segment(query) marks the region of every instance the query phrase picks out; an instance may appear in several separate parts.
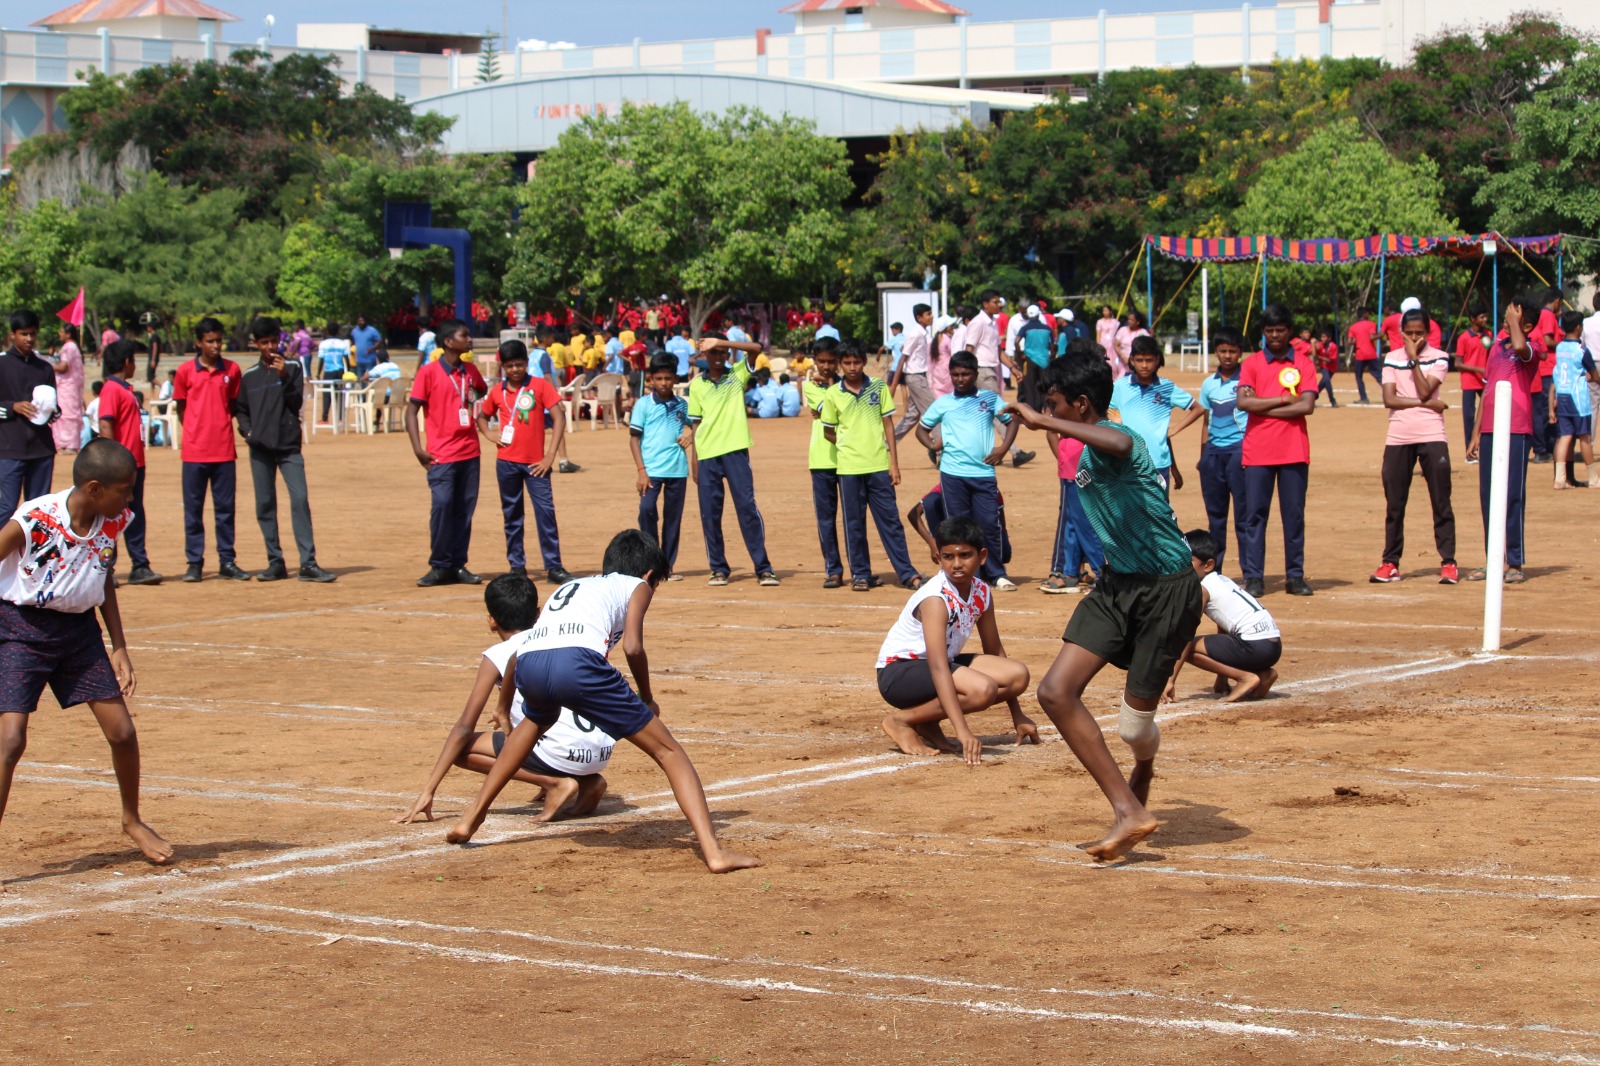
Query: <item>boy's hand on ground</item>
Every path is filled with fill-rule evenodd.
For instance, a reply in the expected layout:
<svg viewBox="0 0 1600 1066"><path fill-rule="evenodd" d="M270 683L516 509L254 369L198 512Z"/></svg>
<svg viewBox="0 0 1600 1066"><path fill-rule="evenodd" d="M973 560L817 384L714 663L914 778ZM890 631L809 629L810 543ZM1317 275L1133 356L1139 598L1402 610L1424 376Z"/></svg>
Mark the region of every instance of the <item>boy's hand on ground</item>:
<svg viewBox="0 0 1600 1066"><path fill-rule="evenodd" d="M418 820L429 822L434 820L432 809L434 797L431 793L420 797L405 814L393 820L394 824L410 824Z"/></svg>
<svg viewBox="0 0 1600 1066"><path fill-rule="evenodd" d="M1018 745L1030 744L1038 745L1042 743L1036 723L1025 716L1021 716L1014 721L1013 726L1016 733L1016 741Z"/></svg>
<svg viewBox="0 0 1600 1066"><path fill-rule="evenodd" d="M110 659L122 696L130 696L134 694L136 687L136 678L128 651L124 647L111 651Z"/></svg>
<svg viewBox="0 0 1600 1066"><path fill-rule="evenodd" d="M962 730L962 734L958 738L962 748L963 759L968 766L975 766L981 764L982 742L968 730Z"/></svg>
<svg viewBox="0 0 1600 1066"><path fill-rule="evenodd" d="M1175 682L1168 685L1164 690L1161 697L1161 703L1167 703L1175 702L1177 698L1176 693Z"/></svg>

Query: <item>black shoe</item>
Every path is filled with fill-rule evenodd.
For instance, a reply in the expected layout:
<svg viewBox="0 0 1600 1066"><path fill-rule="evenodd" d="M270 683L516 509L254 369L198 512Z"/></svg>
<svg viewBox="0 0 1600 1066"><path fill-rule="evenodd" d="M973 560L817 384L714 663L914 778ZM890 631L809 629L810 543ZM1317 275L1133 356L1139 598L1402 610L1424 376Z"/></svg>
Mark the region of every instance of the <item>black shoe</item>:
<svg viewBox="0 0 1600 1066"><path fill-rule="evenodd" d="M1286 581L1285 590L1289 595L1298 596L1312 596L1315 592L1303 577L1289 577Z"/></svg>
<svg viewBox="0 0 1600 1066"><path fill-rule="evenodd" d="M566 474L574 473L578 472L582 469L580 465L568 460L563 460L559 462L557 469L559 473Z"/></svg>
<svg viewBox="0 0 1600 1066"><path fill-rule="evenodd" d="M416 581L416 586L427 588L452 584L456 583L456 577L452 572L437 568L433 568Z"/></svg>
<svg viewBox="0 0 1600 1066"><path fill-rule="evenodd" d="M457 570L455 574L455 581L461 584L474 585L481 584L483 579L478 575L463 567Z"/></svg>
<svg viewBox="0 0 1600 1066"><path fill-rule="evenodd" d="M298 577L301 581L321 583L330 583L336 581L338 575L321 567L314 562L300 568Z"/></svg>
<svg viewBox="0 0 1600 1066"><path fill-rule="evenodd" d="M1245 579L1243 586L1245 592L1252 597L1259 598L1264 595L1264 580L1257 578L1255 579Z"/></svg>
<svg viewBox="0 0 1600 1066"><path fill-rule="evenodd" d="M844 583L842 575L835 574L831 574L826 577L822 587L825 589L836 589L842 587Z"/></svg>
<svg viewBox="0 0 1600 1066"><path fill-rule="evenodd" d="M1014 453L1012 461L1014 468L1023 466L1036 457L1036 452L1023 451L1019 450Z"/></svg>
<svg viewBox="0 0 1600 1066"><path fill-rule="evenodd" d="M529 576L526 566L513 566L508 568L508 574L525 578Z"/></svg>
<svg viewBox="0 0 1600 1066"><path fill-rule="evenodd" d="M268 567L257 575L257 580L264 582L284 580L288 577L286 566L282 561L270 563Z"/></svg>
<svg viewBox="0 0 1600 1066"><path fill-rule="evenodd" d="M126 583L130 585L159 585L163 579L162 575L153 571L147 566L132 568Z"/></svg>
<svg viewBox="0 0 1600 1066"><path fill-rule="evenodd" d="M186 583L197 583L202 581L202 565L199 563L193 563L188 565L184 575L182 581Z"/></svg>
<svg viewBox="0 0 1600 1066"><path fill-rule="evenodd" d="M546 573L548 583L553 586L563 585L574 580L575 576L564 568L558 567L552 569L548 569Z"/></svg>
<svg viewBox="0 0 1600 1066"><path fill-rule="evenodd" d="M220 578L231 580L244 581L252 580L251 575L232 561L220 563L218 573Z"/></svg>

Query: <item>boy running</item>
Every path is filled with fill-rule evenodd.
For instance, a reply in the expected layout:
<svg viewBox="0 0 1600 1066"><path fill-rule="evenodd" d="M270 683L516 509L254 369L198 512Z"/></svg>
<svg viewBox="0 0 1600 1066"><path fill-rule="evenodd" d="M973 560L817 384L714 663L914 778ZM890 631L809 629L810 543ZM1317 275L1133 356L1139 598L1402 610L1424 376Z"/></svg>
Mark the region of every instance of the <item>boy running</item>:
<svg viewBox="0 0 1600 1066"><path fill-rule="evenodd" d="M1162 699L1166 702L1176 701L1176 681L1185 661L1217 675L1212 692L1226 697L1225 703L1265 697L1279 676L1274 667L1282 655L1281 634L1270 613L1233 581L1216 571L1217 544L1206 530L1194 530L1184 535L1192 554L1192 567L1201 580L1201 597L1205 616L1217 625L1218 633L1192 640L1177 663ZM1234 682L1231 693L1228 682Z"/></svg>
<svg viewBox="0 0 1600 1066"><path fill-rule="evenodd" d="M570 581L552 593L536 623L504 670L514 683L501 686L501 714L508 718L515 695L523 696L527 717L512 730L472 805L445 837L449 843L467 843L480 827L491 804L534 749L539 738L557 722L564 707L611 735L626 739L646 752L662 769L699 842L705 863L714 874L758 866L759 859L724 849L717 839L700 779L690 759L661 721L653 696L643 635L644 617L668 566L660 547L640 530L624 530L614 537L605 552L602 575ZM637 687L637 694L605 657L619 639Z"/></svg>
<svg viewBox="0 0 1600 1066"><path fill-rule="evenodd" d="M823 589L835 589L843 586L843 568L838 537L839 485L837 446L834 439L825 434L822 419L823 399L837 381L838 358L835 341L826 339L816 343L812 373L799 384L806 409L811 412L812 420L808 459L814 509L825 572Z"/></svg>
<svg viewBox="0 0 1600 1066"><path fill-rule="evenodd" d="M658 542L666 556L671 580L680 580L673 570L678 552L687 480L695 475L696 461L691 448L693 437L687 426L687 401L674 393L679 359L665 351L653 357L647 377L649 391L630 411L630 446L637 469L636 488L640 495L639 528ZM659 527L656 501L661 500Z"/></svg>
<svg viewBox="0 0 1600 1066"><path fill-rule="evenodd" d="M127 508L139 472L131 452L113 440L98 437L82 448L73 464L73 488L25 501L0 530L0 818L5 812L14 771L25 749L28 722L47 683L63 709L86 702L108 741L122 806L122 828L149 861L160 866L172 859L173 847L142 821L139 809L140 754L135 727L123 697L133 694L136 683L119 612L112 569L117 537L133 518ZM113 647L109 658L93 615L98 607Z"/></svg>
<svg viewBox="0 0 1600 1066"><path fill-rule="evenodd" d="M187 568L182 580L187 583L201 582L204 551L204 506L208 485L214 510L214 531L219 562L218 575L229 580L250 581L252 576L237 565L235 555L236 451L233 415L243 376L237 363L222 357L224 330L220 321L206 316L195 325L197 357L182 364L176 372L173 394L177 415L183 430L180 450Z"/></svg>
<svg viewBox="0 0 1600 1066"><path fill-rule="evenodd" d="M1550 416L1557 426L1557 438L1554 455L1555 489L1579 487L1569 479L1568 465L1575 439L1588 473L1587 485L1592 488L1600 488L1600 471L1596 470L1591 442L1593 413L1589 384L1600 380L1592 354L1580 342L1585 318L1580 312L1571 311L1560 314L1559 325L1565 337L1557 344L1552 393L1549 404Z"/></svg>
<svg viewBox="0 0 1600 1066"><path fill-rule="evenodd" d="M766 553L764 523L756 502L749 456L751 440L743 397L753 372L744 357L729 367L727 362L729 350L750 354L760 353L761 346L752 342L732 342L712 335L701 340L700 350L707 363L706 372L691 382L688 401L688 417L698 462L697 483L702 524L710 569L709 586L727 586L732 571L726 556L722 531L722 519L725 489L731 493L740 530L762 587L780 584Z"/></svg>
<svg viewBox="0 0 1600 1066"><path fill-rule="evenodd" d="M999 635L989 586L978 576L985 554L983 530L969 517L945 519L934 531L940 572L915 591L882 644L877 661L878 691L895 711L883 719L882 728L899 749L909 755L937 755L941 749L962 754L968 766L980 763L982 746L964 718L1005 700L1010 710L1018 744L1040 742L1035 724L1023 714L1016 699L1026 688L1030 677L1026 665L1006 656ZM979 631L983 655L961 653L974 628ZM946 718L953 724L958 744L951 748L937 723Z"/></svg>
<svg viewBox="0 0 1600 1066"><path fill-rule="evenodd" d="M839 487L844 511L847 552L852 569L852 591L867 592L876 584L871 568L866 526L869 509L886 553L902 587L916 589L923 580L910 560L894 491L900 480L894 425L895 404L885 382L865 375L865 356L852 344L843 347L838 358L843 378L825 391L819 415L825 438L836 445Z"/></svg>
<svg viewBox="0 0 1600 1066"><path fill-rule="evenodd" d="M491 695L497 695L507 662L514 655L523 632L532 627L538 616L538 595L533 583L525 575L503 574L489 582L484 591L490 630L498 642L484 651L473 688L458 719L451 729L427 783L412 807L394 822L434 821L432 807L438 787L452 765L486 775L502 749L506 734L526 717L520 694L513 699L508 722L495 721L496 732L478 732L474 730ZM615 745L615 739L563 709L557 722L541 738L512 779L539 786L544 792L544 807L536 822L551 822L566 809L570 818L590 815L608 789L603 774Z"/></svg>
<svg viewBox="0 0 1600 1066"><path fill-rule="evenodd" d="M1045 416L1022 404L1006 408L1030 429L1048 430L1085 443L1077 478L1085 508L1106 552L1106 568L1093 590L1080 601L1064 633L1062 649L1037 689L1037 699L1114 808L1115 822L1107 836L1084 849L1099 862L1120 858L1160 826L1145 807L1161 737L1154 716L1175 664L1194 635L1202 612L1200 583L1149 454L1139 434L1106 418L1112 391L1112 369L1101 360L1070 358L1051 364L1045 390L1053 413ZM1081 695L1107 662L1127 671L1118 732L1137 760L1132 773L1125 781Z"/></svg>
<svg viewBox="0 0 1600 1066"><path fill-rule="evenodd" d="M498 352L504 377L490 389L475 419L479 435L497 445L496 474L504 521L507 561L511 573L526 576L524 492L532 500L534 521L547 578L551 584L563 584L573 576L562 567L550 472L563 445L567 425L565 410L548 376L529 376L529 352L522 341L513 339L500 344ZM548 453L544 445L547 415L552 419L554 434ZM488 422L492 413L498 422L498 434L491 435Z"/></svg>

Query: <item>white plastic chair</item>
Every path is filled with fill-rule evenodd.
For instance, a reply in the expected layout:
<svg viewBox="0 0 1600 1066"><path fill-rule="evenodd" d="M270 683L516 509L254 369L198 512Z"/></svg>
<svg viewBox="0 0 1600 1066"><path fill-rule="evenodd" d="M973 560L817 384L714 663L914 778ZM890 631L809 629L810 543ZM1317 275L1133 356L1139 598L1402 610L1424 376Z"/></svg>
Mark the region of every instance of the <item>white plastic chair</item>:
<svg viewBox="0 0 1600 1066"><path fill-rule="evenodd" d="M594 395L585 395L579 402L579 411L589 413L591 432L599 428L599 423L609 416L612 423L620 425L621 420L620 405L620 395L626 380L619 374L601 374L592 380L584 391Z"/></svg>

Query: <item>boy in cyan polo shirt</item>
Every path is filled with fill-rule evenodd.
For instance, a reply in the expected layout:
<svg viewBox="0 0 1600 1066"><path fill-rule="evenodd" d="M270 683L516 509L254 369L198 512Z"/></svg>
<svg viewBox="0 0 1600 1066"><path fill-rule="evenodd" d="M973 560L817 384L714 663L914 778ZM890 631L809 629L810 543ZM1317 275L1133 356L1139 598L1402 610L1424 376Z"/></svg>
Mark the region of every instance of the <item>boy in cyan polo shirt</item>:
<svg viewBox="0 0 1600 1066"><path fill-rule="evenodd" d="M694 435L688 430L688 402L674 393L679 357L665 352L653 357L647 376L649 392L634 405L630 414L630 445L637 470L637 489L640 495L639 528L657 541L667 558L670 570L675 570L688 477L695 472L695 460L690 449ZM662 503L658 535L657 500ZM666 580L682 580L673 571Z"/></svg>
<svg viewBox="0 0 1600 1066"><path fill-rule="evenodd" d="M438 325L439 358L421 368L414 380L405 418L407 432L416 457L426 471L431 497L429 570L417 583L420 588L459 583L478 585L482 578L466 569L473 513L478 499L480 447L472 413L474 405L488 390L479 370L462 358L471 348L470 329L464 321L449 318ZM426 417L427 448L419 433L419 410Z"/></svg>
<svg viewBox="0 0 1600 1066"><path fill-rule="evenodd" d="M843 586L843 569L837 529L840 493L836 443L825 434L822 420L822 408L827 391L836 383L838 358L833 341L827 341L816 345L813 372L800 385L806 409L811 412L812 422L808 461L819 540L825 569L824 589L835 589Z"/></svg>
<svg viewBox="0 0 1600 1066"><path fill-rule="evenodd" d="M688 401L688 417L698 461L697 482L702 525L711 573L708 585L727 586L731 570L726 556L721 524L724 499L724 481L731 492L740 529L761 586L779 586L764 547L764 523L755 499L749 452L751 441L743 395L751 377L751 369L744 358L728 367L728 352L760 353L760 345L750 342L732 342L713 335L702 338L700 350L707 363L706 372L691 383Z"/></svg>
<svg viewBox="0 0 1600 1066"><path fill-rule="evenodd" d="M1170 436L1175 436L1195 420L1205 419L1207 434L1197 466L1200 491L1207 515L1209 532L1217 545L1217 570L1220 574L1225 554L1231 502L1233 526L1237 543L1242 544L1245 536L1245 481L1241 458L1245 417L1237 409L1240 365L1244 344L1242 336L1236 329L1224 328L1213 334L1217 371L1202 382L1197 402L1172 427Z"/></svg>
<svg viewBox="0 0 1600 1066"><path fill-rule="evenodd" d="M1158 375L1163 362L1158 343L1153 337L1141 336L1133 339L1130 348L1130 373L1114 383L1111 405L1120 422L1141 435L1164 487L1171 488L1174 476L1180 488L1183 480L1172 468L1172 455L1168 440L1173 409L1186 410L1194 405L1194 397L1174 383Z"/></svg>
<svg viewBox="0 0 1600 1066"><path fill-rule="evenodd" d="M1290 595L1309 596L1314 592L1304 578L1304 515L1309 466L1309 438L1305 420L1313 411L1318 387L1315 369L1309 357L1292 350L1293 315L1282 305L1268 305L1261 318L1266 347L1246 360L1240 371L1237 406L1248 415L1242 449L1246 491L1246 526L1240 549L1245 591L1256 597L1263 595L1266 528L1275 490L1279 503L1284 537L1286 590Z"/></svg>
<svg viewBox="0 0 1600 1066"><path fill-rule="evenodd" d="M865 375L865 356L853 345L847 345L839 355L842 380L826 390L819 415L825 437L837 444L839 482L845 517L846 543L852 574L852 590L868 592L873 586L866 525L869 508L885 550L903 588L916 589L923 580L910 560L894 490L900 479L894 432L894 401L885 382Z"/></svg>
<svg viewBox="0 0 1600 1066"><path fill-rule="evenodd" d="M239 394L242 372L237 364L221 357L224 328L215 318L205 317L195 325L198 357L181 365L176 372L173 395L183 432L180 447L187 569L182 580L188 583L201 582L204 551L204 507L206 490L209 484L214 511L214 529L219 562L219 577L248 582L252 577L235 562L236 447L232 411Z"/></svg>
<svg viewBox="0 0 1600 1066"><path fill-rule="evenodd" d="M1015 591L1018 586L1007 577L1003 566L996 469L1015 440L1019 424L1002 410L1003 402L992 390L978 388L978 361L971 351L958 351L948 361L953 391L936 399L917 425L917 439L931 451L936 448L931 432L939 427L943 442L939 455L942 492L948 516L970 515L984 530L988 544L983 576L995 590ZM994 422L998 420L1006 427L1002 442L995 443Z"/></svg>

